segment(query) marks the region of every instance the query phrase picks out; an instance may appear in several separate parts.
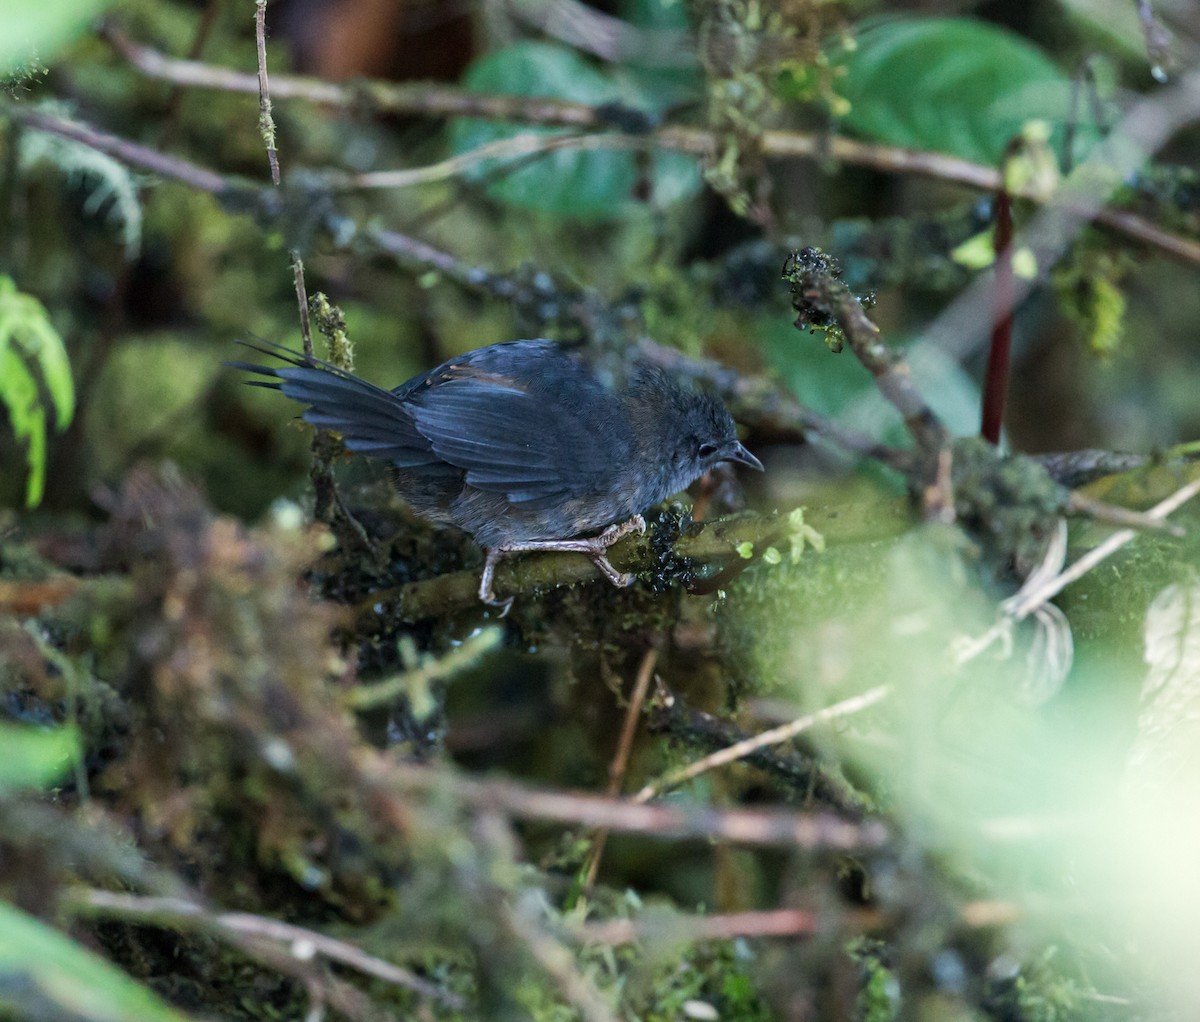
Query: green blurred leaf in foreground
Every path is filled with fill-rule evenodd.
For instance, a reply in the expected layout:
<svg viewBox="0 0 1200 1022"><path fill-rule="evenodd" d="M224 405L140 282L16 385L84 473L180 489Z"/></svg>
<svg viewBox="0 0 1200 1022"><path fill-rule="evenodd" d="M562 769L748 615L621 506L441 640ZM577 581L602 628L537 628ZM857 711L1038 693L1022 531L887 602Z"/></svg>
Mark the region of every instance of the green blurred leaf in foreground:
<svg viewBox="0 0 1200 1022"><path fill-rule="evenodd" d="M35 3L24 0L0 0L0 23L4 24L0 36L0 77L11 77L32 61L46 60L85 29L92 18L111 5L114 0L41 0Z"/></svg>
<svg viewBox="0 0 1200 1022"><path fill-rule="evenodd" d="M79 736L75 729L70 727L44 729L0 723L0 793L14 788L45 788L68 772L79 754Z"/></svg>
<svg viewBox="0 0 1200 1022"><path fill-rule="evenodd" d="M37 380L28 363L37 367L55 411L55 424L60 431L69 424L74 412L75 397L69 362L62 338L51 324L47 311L35 297L19 291L11 278L0 275L0 402L7 410L14 436L27 445L27 466L26 505L32 507L39 503L44 491L46 460L46 410Z"/></svg>
<svg viewBox="0 0 1200 1022"><path fill-rule="evenodd" d="M0 1016L9 1017L9 1011L18 1017L88 1019L97 1022L186 1022L186 1016L180 1015L150 991L64 935L7 904L0 901Z"/></svg>
<svg viewBox="0 0 1200 1022"><path fill-rule="evenodd" d="M817 737L871 783L943 869L967 879L974 896L996 899L1014 908L1023 937L1071 947L1099 989L1127 990L1150 977L1160 1001L1178 1006L1190 1018L1200 998L1200 977L1194 968L1195 921L1200 915L1200 825L1195 810L1200 799L1200 587L1193 581L1170 582L1176 572L1188 579L1187 565L1150 554L1154 540L1144 539L1117 562L1075 584L1066 611L1077 618L1119 584L1123 611L1143 622L1144 659L1116 657L1094 636L1055 702L1033 707L1020 697L1025 678L1042 651L1030 618L1014 630L1009 641L955 669L953 651L988 629L994 619L988 588L977 572L969 545L942 527L928 527L870 551L869 568L838 567L834 553L807 567L790 604L744 598L767 681L809 710L870 686L887 683L891 695L871 712Z"/></svg>

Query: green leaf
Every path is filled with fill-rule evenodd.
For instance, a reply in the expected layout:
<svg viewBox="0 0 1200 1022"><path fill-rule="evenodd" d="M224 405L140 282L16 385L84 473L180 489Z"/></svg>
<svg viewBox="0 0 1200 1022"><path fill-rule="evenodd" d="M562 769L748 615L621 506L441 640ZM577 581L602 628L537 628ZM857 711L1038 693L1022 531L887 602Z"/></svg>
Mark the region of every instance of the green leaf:
<svg viewBox="0 0 1200 1022"><path fill-rule="evenodd" d="M54 328L44 307L33 296L20 292L11 278L0 276L0 404L6 406L14 435L27 445L26 459L29 472L26 489L26 505L32 507L40 502L44 489L46 458L46 412L37 380L26 361L31 362L38 369L55 411L55 425L60 431L70 423L75 407L74 390L67 353L61 337Z"/></svg>
<svg viewBox="0 0 1200 1022"><path fill-rule="evenodd" d="M0 32L0 76L9 76L34 59L47 60L86 29L91 20L115 0L40 0L33 2L11 0L3 5L4 32Z"/></svg>
<svg viewBox="0 0 1200 1022"><path fill-rule="evenodd" d="M777 317L756 329L769 362L799 401L822 415L885 442L904 445L907 435L901 416L882 398L872 377L848 351L833 355L820 337L798 332L792 325ZM930 347L910 348L906 354L914 380L936 414L955 435L971 435L979 430L979 397L977 384L953 359Z"/></svg>
<svg viewBox="0 0 1200 1022"><path fill-rule="evenodd" d="M840 92L852 105L843 122L861 133L889 143L922 150L935 150L992 165L1000 160L1009 141L1032 119L1044 120L1061 129L1069 113L1070 81L1045 54L1017 35L997 27L968 19L907 19L876 22L857 35L856 48L847 56Z"/></svg>
<svg viewBox="0 0 1200 1022"><path fill-rule="evenodd" d="M16 788L46 788L66 774L80 755L79 735L73 727L44 729L0 723L0 792Z"/></svg>
<svg viewBox="0 0 1200 1022"><path fill-rule="evenodd" d="M69 938L10 905L0 902L0 1015L33 1018L75 1018L101 1022L186 1022L186 1016L178 1013L147 988Z"/></svg>
<svg viewBox="0 0 1200 1022"><path fill-rule="evenodd" d="M583 220L598 220L616 218L640 206L634 194L640 174L637 154L624 149L582 150L570 147L539 154L483 159L467 172L468 179L488 180L488 194L503 203ZM623 80L603 73L572 50L548 43L522 42L481 58L469 68L463 83L472 91L563 99L597 106L619 103L639 111L653 112L656 96L627 75ZM680 153L652 152L648 160L652 202L663 206L695 195L701 184L695 160ZM481 146L520 135L546 137L567 135L565 129L529 128L476 120L461 120L452 127L452 147L458 156Z"/></svg>

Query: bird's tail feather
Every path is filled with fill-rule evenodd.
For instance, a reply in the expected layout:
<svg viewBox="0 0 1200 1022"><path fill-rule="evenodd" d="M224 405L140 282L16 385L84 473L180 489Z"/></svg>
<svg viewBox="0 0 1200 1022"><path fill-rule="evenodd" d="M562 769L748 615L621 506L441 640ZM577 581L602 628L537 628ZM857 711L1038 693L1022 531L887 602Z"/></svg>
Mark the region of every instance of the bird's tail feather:
<svg viewBox="0 0 1200 1022"><path fill-rule="evenodd" d="M245 381L250 385L279 390L286 396L307 406L302 418L314 425L341 433L347 448L390 462L399 468L415 468L440 464L429 443L418 431L402 399L392 392L370 383L328 362L268 341L253 342L238 341L246 347L280 360L284 365L271 366L233 360L224 362L227 366L266 378Z"/></svg>

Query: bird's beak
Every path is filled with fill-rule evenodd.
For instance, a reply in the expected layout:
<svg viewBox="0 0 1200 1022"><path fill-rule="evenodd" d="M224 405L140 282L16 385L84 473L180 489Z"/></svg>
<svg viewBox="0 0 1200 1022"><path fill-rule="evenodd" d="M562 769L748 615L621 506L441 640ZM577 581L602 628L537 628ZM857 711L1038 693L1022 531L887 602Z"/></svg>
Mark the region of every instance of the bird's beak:
<svg viewBox="0 0 1200 1022"><path fill-rule="evenodd" d="M764 471L764 467L759 459L750 452L739 442L725 455L724 460L737 462L759 471Z"/></svg>

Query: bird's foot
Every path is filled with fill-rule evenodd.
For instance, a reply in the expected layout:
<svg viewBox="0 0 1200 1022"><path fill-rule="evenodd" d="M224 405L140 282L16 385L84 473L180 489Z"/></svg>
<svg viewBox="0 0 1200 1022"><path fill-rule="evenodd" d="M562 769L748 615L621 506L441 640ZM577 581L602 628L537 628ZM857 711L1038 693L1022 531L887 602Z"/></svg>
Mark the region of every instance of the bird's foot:
<svg viewBox="0 0 1200 1022"><path fill-rule="evenodd" d="M636 514L626 521L609 526L599 535L590 540L584 541L593 544L602 552L630 533L636 532L640 535L644 535L647 527L644 517L640 514Z"/></svg>
<svg viewBox="0 0 1200 1022"><path fill-rule="evenodd" d="M501 608L499 616L504 617L512 606L513 598L499 599L494 595L493 584L496 565L501 558L509 554L527 552L577 552L587 555L607 579L616 587L627 587L635 581L635 575L618 571L607 558L607 549L631 533L645 534L646 524L642 515L638 514L625 521L611 525L597 536L583 539L553 540L542 540L489 548L485 551L486 555L478 593L481 601L490 606Z"/></svg>
<svg viewBox="0 0 1200 1022"><path fill-rule="evenodd" d="M485 564L481 575L478 593L480 601L488 605L499 609L498 618L504 618L512 607L514 597L510 597L499 599L494 595L493 586L495 567L499 560L507 551L503 548L490 548L486 551Z"/></svg>
<svg viewBox="0 0 1200 1022"><path fill-rule="evenodd" d="M646 529L646 524L642 515L638 514L623 522L609 526L599 535L585 542L590 545L589 555L596 566L614 586L623 588L632 584L636 578L633 574L620 572L612 566L607 557L607 549L626 536L634 532L644 536Z"/></svg>

